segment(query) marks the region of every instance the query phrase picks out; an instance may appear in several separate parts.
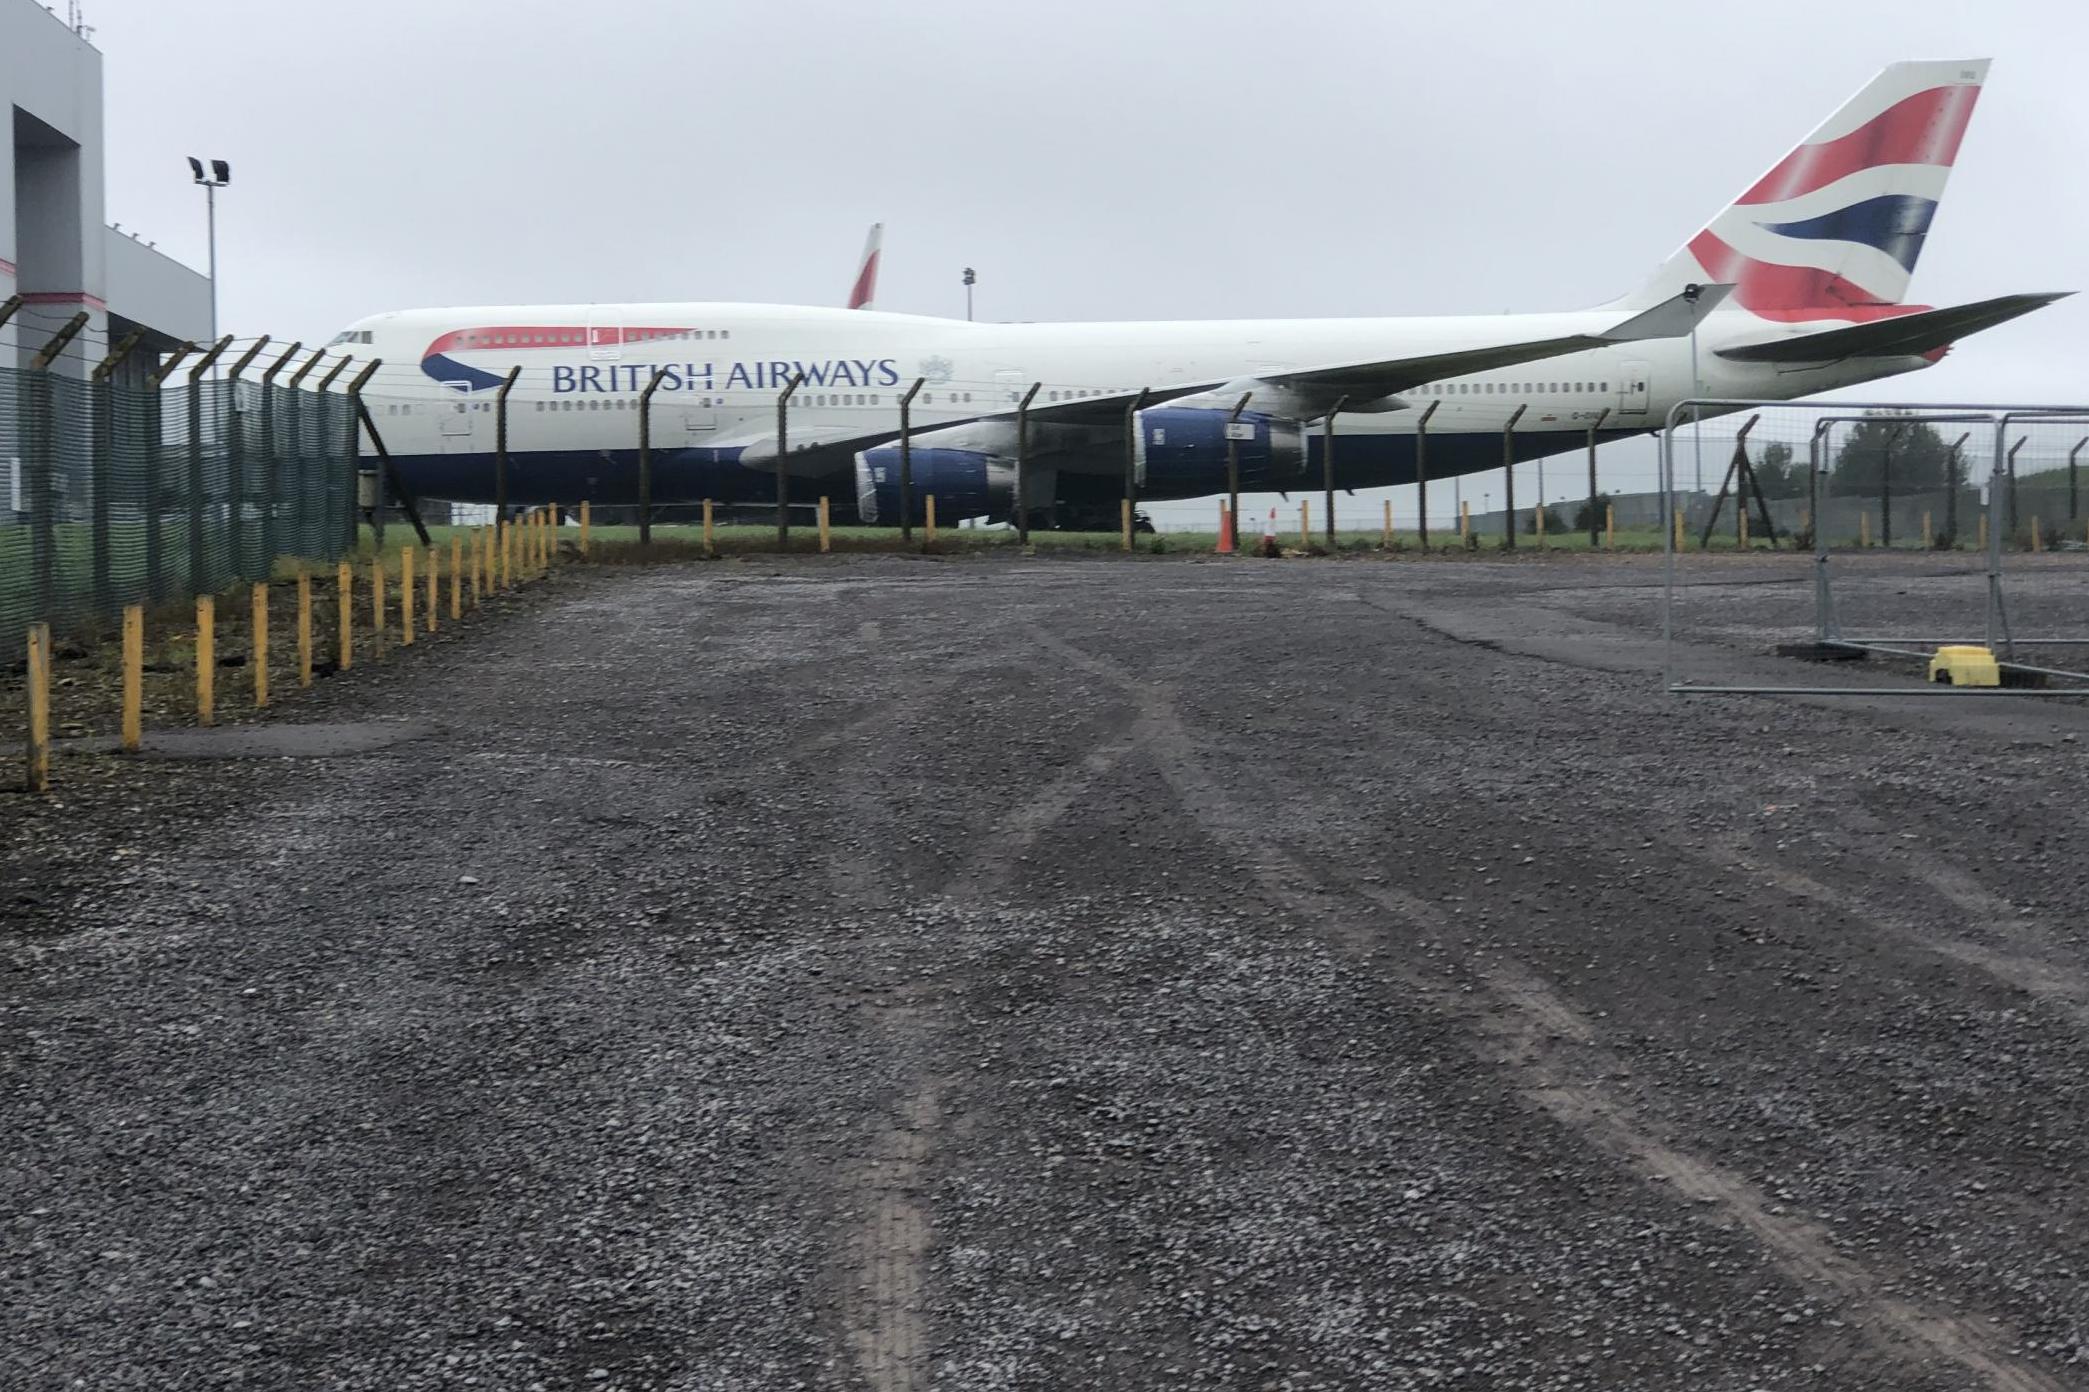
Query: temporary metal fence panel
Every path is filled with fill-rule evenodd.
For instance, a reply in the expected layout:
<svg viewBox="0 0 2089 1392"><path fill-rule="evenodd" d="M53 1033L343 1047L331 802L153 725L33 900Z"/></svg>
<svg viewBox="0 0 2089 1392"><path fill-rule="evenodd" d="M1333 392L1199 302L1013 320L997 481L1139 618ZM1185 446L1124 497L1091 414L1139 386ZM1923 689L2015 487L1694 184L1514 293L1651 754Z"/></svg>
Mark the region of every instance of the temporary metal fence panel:
<svg viewBox="0 0 2089 1392"><path fill-rule="evenodd" d="M329 562L353 545L355 445L351 404L345 397L247 382L191 380L178 372L159 388L25 369L0 370L0 628L14 634L41 620L61 632L116 620L126 604L169 604L268 575L286 557Z"/></svg>

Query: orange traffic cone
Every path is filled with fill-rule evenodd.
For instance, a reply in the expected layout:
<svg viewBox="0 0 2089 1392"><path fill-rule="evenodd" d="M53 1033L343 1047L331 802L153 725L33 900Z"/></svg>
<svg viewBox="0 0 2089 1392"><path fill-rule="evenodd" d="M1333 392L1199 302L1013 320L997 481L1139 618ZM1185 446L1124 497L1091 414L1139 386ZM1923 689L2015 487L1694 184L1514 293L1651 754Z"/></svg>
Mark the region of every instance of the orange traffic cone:
<svg viewBox="0 0 2089 1392"><path fill-rule="evenodd" d="M1225 502L1221 501L1219 505L1219 531L1216 549L1217 554L1232 554L1235 550L1235 542L1233 520Z"/></svg>

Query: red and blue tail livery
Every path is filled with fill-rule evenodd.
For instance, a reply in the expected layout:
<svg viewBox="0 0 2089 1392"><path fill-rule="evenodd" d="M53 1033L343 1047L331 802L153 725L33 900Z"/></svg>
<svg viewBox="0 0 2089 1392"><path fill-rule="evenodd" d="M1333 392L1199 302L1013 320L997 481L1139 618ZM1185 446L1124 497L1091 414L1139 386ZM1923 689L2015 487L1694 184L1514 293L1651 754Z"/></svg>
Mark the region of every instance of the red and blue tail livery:
<svg viewBox="0 0 2089 1392"><path fill-rule="evenodd" d="M1775 321L1870 320L1909 312L1903 301L1987 73L1988 60L1897 63L1885 69L1707 225L1632 299L1654 304L1692 280L1735 284L1732 306Z"/></svg>

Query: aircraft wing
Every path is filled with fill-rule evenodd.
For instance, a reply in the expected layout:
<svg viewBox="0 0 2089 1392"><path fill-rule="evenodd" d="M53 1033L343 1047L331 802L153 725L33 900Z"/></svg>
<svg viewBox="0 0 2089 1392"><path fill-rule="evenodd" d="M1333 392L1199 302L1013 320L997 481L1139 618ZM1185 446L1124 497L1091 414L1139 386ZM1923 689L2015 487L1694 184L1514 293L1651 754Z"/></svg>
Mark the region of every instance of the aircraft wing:
<svg viewBox="0 0 2089 1392"><path fill-rule="evenodd" d="M1960 338L2014 319L2066 297L2071 291L2012 295L1943 309L1930 309L1835 329L1718 349L1718 357L1746 362L1822 364L1858 356L1914 355L1933 351Z"/></svg>
<svg viewBox="0 0 2089 1392"><path fill-rule="evenodd" d="M1285 398L1287 408L1303 419L1317 418L1345 397L1359 403L1444 377L1484 372L1616 344L1684 335L1730 293L1729 285L1704 285L1597 332L1505 343L1381 361L1340 363L1259 377L1179 383L1146 391L1144 406L1207 393L1261 391ZM852 466L855 452L893 441L895 431L887 424L860 430L832 426L791 432L788 473L801 477L821 477ZM1094 444L1122 438L1127 410L1141 399L1134 391L1032 405L1027 416L1033 422L1089 428ZM739 448L739 461L751 468L774 468L775 437L772 429L711 442L710 448ZM1013 405L957 420L939 420L923 429L944 429L979 421L1010 418L1016 413Z"/></svg>

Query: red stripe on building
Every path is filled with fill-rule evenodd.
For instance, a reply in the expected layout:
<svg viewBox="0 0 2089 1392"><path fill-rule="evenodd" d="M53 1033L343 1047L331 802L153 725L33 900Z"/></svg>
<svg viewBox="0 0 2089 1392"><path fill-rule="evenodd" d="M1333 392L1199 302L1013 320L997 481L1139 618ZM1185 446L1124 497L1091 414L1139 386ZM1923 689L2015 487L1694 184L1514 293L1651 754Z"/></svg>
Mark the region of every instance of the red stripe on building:
<svg viewBox="0 0 2089 1392"><path fill-rule="evenodd" d="M1958 85L1933 89L1910 96L1844 136L1818 144L1803 145L1793 151L1737 201L1744 205L1780 202L1829 185L1859 170L1894 164L1952 166L1981 89L1977 86Z"/></svg>
<svg viewBox="0 0 2089 1392"><path fill-rule="evenodd" d="M98 311L106 311L106 302L100 297L81 291L49 291L45 292L24 292L21 297L25 304L80 304Z"/></svg>

